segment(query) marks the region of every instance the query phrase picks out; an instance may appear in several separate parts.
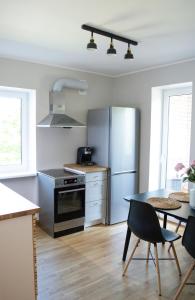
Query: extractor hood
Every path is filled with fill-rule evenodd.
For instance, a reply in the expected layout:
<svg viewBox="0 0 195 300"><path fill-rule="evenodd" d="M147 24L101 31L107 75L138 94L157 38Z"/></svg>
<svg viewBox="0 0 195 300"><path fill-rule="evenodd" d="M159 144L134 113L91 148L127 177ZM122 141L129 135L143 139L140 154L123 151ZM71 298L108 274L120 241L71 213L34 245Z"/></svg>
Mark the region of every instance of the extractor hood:
<svg viewBox="0 0 195 300"><path fill-rule="evenodd" d="M50 108L49 114L36 126L41 127L45 127L62 128L83 127L87 126L65 114L65 105L59 105L52 103L54 102L55 94L56 93L62 92L64 88L79 90L80 94L84 94L88 87L88 86L86 81L73 79L62 78L62 79L57 80L54 84L49 96L50 104L49 106Z"/></svg>
<svg viewBox="0 0 195 300"><path fill-rule="evenodd" d="M56 113L51 110L50 109L50 113L36 126L41 127L65 128L80 127L84 127L87 126L74 119L63 113ZM51 104L50 108L52 106Z"/></svg>

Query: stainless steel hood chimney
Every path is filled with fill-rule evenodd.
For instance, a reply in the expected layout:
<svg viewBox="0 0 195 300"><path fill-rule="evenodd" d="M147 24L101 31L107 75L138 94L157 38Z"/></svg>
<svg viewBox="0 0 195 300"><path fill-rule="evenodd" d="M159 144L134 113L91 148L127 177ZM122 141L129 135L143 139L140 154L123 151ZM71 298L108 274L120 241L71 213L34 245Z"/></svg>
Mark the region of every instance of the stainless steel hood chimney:
<svg viewBox="0 0 195 300"><path fill-rule="evenodd" d="M83 80L69 79L64 78L57 80L54 84L52 90L49 95L49 99L50 103L49 107L50 109L49 115L48 115L36 126L41 127L45 127L62 128L83 127L87 126L65 114L65 105L58 105L53 103L53 98L55 97L55 93L62 92L63 88L68 88L72 89L79 90L80 94L84 94L85 92L88 88L87 82Z"/></svg>

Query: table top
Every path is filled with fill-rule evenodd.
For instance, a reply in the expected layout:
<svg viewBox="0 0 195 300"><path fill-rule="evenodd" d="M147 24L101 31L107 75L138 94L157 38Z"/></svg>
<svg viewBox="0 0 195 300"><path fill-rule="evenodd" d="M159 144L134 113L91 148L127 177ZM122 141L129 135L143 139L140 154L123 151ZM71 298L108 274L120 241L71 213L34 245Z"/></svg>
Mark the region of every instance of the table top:
<svg viewBox="0 0 195 300"><path fill-rule="evenodd" d="M37 213L38 212L40 208L36 205L29 201L25 198L15 192L4 185L0 183L0 221L28 215Z"/></svg>
<svg viewBox="0 0 195 300"><path fill-rule="evenodd" d="M182 205L181 208L172 210L156 209L156 211L157 211L175 218L181 221L186 222L189 216L194 216L195 218L195 210L194 210L190 207L189 203L183 203L181 202ZM131 200L135 200L147 202L147 199L151 197L168 197L169 194L174 191L167 190L163 189L159 189L159 190L148 192L141 193L129 195L123 198L127 201L130 202Z"/></svg>

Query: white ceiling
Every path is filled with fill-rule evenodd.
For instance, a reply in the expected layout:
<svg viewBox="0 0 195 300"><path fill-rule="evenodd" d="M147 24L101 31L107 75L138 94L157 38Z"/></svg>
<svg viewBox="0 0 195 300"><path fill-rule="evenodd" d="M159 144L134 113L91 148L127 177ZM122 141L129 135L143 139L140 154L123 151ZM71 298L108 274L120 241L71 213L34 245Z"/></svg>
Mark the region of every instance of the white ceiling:
<svg viewBox="0 0 195 300"><path fill-rule="evenodd" d="M0 0L0 57L6 57L76 69L116 76L162 65L178 62L195 58L195 0L99 0L5 0ZM109 39L101 36L94 36L98 47L98 52L91 52L86 50L86 45L89 41L90 33L81 29L82 23L87 23L98 26L125 36L138 41L139 46L132 46L132 50L135 60L124 60L124 55L127 49L126 44L120 42L114 41L115 48L117 49L117 56L110 57L105 54L109 45Z"/></svg>

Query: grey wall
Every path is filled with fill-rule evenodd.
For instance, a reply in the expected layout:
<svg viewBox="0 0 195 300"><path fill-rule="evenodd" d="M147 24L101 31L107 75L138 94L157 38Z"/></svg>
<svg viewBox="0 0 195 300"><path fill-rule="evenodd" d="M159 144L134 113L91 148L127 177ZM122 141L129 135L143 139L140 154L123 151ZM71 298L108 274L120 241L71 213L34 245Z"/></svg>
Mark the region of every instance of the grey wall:
<svg viewBox="0 0 195 300"><path fill-rule="evenodd" d="M140 156L140 191L146 191L148 187L149 175L149 161L150 139L151 106L151 91L152 87L173 84L185 82L193 82L193 92L192 99L193 97L192 116L192 125L191 148L191 159L195 159L195 60L187 63L178 64L148 71L133 74L114 79L113 92L113 105L118 104L130 106L134 107L138 107L141 111L141 133Z"/></svg>
<svg viewBox="0 0 195 300"><path fill-rule="evenodd" d="M79 96L77 92L73 91L65 91L65 100L67 113L81 121L86 122L87 109L102 107L109 105L119 105L137 107L141 110L140 178L140 191L144 191L148 189L149 171L150 126L151 104L151 87L193 81L192 143L191 148L191 158L195 159L195 61L170 66L125 76L115 79L83 72L79 72L41 65L4 59L0 59L0 85L36 89L37 95L37 123L49 112L49 90L55 80L61 77L84 79L88 81L89 89L86 96ZM86 129L82 128L77 128L69 130L65 129L51 129L37 128L37 169L62 167L64 163L68 163L75 162L76 156L76 150L78 146L86 145ZM37 202L37 181L35 177L26 178L3 180L4 183L35 203Z"/></svg>
<svg viewBox="0 0 195 300"><path fill-rule="evenodd" d="M102 107L109 105L111 100L112 79L104 76L100 76L83 72L67 70L61 68L53 67L30 63L4 59L0 59L0 85L6 86L35 89L37 103L36 114L37 124L49 111L49 91L54 81L59 78L66 77L87 80L89 87L86 96L80 96L77 91L67 90L64 93L64 102L66 105L67 114L85 123L88 109ZM71 163L76 161L76 151L78 147L86 145L86 128L60 129L37 128L37 169L62 167L64 163ZM28 178L22 178L2 180L2 182L30 200L37 203L37 184L35 176Z"/></svg>

